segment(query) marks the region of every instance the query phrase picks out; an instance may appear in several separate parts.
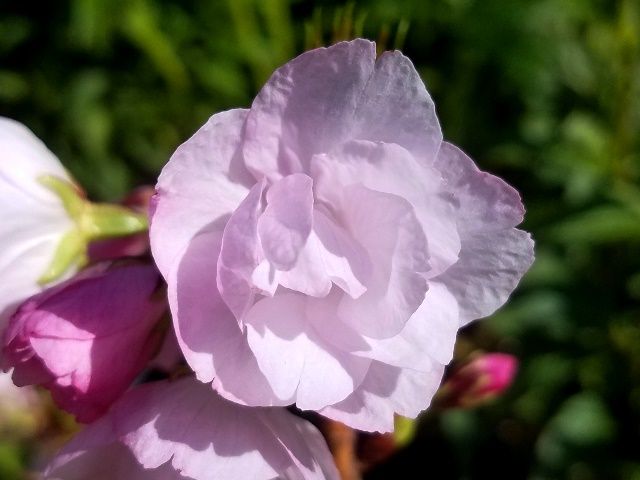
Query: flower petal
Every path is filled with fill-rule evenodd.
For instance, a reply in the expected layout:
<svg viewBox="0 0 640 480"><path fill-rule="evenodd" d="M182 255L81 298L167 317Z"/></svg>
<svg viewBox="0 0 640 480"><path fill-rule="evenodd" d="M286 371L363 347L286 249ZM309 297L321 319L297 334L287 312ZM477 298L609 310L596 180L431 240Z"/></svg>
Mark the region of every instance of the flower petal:
<svg viewBox="0 0 640 480"><path fill-rule="evenodd" d="M188 362L200 381L208 383L213 381L214 388L224 396L240 403L255 405L288 405L292 400L277 397L260 371L237 320L222 299L217 289L215 273L221 242L223 225L215 222L193 238L176 270L170 273L168 281L168 296L178 343Z"/></svg>
<svg viewBox="0 0 640 480"><path fill-rule="evenodd" d="M311 178L303 174L293 174L283 178L270 187L266 195L267 206L258 221L258 232L263 252L267 260L279 270L286 271L291 270L295 265L299 255L307 240L311 231L313 219L313 205L314 201L312 189L313 182Z"/></svg>
<svg viewBox="0 0 640 480"><path fill-rule="evenodd" d="M444 142L435 165L442 171L458 205L456 213L462 243L459 261L438 278L457 297L461 311L461 325L491 314L505 302L533 261L533 241L528 233L512 228L522 221L524 210L517 191L498 178L479 170L470 158L457 148Z"/></svg>
<svg viewBox="0 0 640 480"><path fill-rule="evenodd" d="M337 402L348 396L364 377L370 363L368 359L358 358L333 348L325 342L314 331L307 316L307 299L302 295L290 293L283 293L271 298L265 298L256 303L246 316L247 339L260 367L276 393L281 397L296 393L296 403L300 409L317 409Z"/></svg>
<svg viewBox="0 0 640 480"><path fill-rule="evenodd" d="M0 164L0 183L12 186L15 192L31 196L33 200L37 201L43 204L54 204L59 200L55 194L41 185L37 180L44 175L50 175L71 182L71 177L54 154L25 126L16 121L0 116L0 152L2 152L3 160Z"/></svg>
<svg viewBox="0 0 640 480"><path fill-rule="evenodd" d="M308 164L313 154L329 151L343 141L350 131L358 102L374 68L375 58L375 45L369 41L358 39L351 42L342 42L328 48L321 48L303 54L276 70L253 102L247 122L243 153L248 167L258 179L263 175L271 179L298 172L308 172Z"/></svg>
<svg viewBox="0 0 640 480"><path fill-rule="evenodd" d="M326 214L319 210L315 210L313 229L302 251L294 268L287 272L281 272L278 277L278 282L285 287L315 297L325 297L331 289L334 283L353 298L359 298L366 290L364 283L369 276L372 268L368 253L345 229L338 225Z"/></svg>
<svg viewBox="0 0 640 480"><path fill-rule="evenodd" d="M0 329L4 328L9 316L14 312L17 304L41 290L38 280L52 261L55 250L63 235L74 226L58 197L37 181L41 176L50 175L71 182L70 176L57 159L35 135L22 124L4 117L0 117L0 203L3 213L0 225L0 243L3 247L0 253L0 283L3 287L0 299Z"/></svg>
<svg viewBox="0 0 640 480"><path fill-rule="evenodd" d="M168 463L154 469L145 469L136 459L133 454L125 445L118 442L117 437L109 418L104 418L95 422L75 436L61 451L50 464L43 475L45 480L104 480L120 479L133 480L196 480L182 475L176 471Z"/></svg>
<svg viewBox="0 0 640 480"><path fill-rule="evenodd" d="M422 411L428 407L431 400L439 387L444 371L444 366L434 361L429 370L423 371L408 369L402 369L378 362L373 362L365 379L356 391L345 400L319 411L324 415L359 430L374 432L391 432L394 428L394 415L398 414L407 417L414 418Z"/></svg>
<svg viewBox="0 0 640 480"><path fill-rule="evenodd" d="M488 173L480 171L471 159L463 152L452 144L443 142L434 166L439 170L453 195L456 205L456 216L459 230L464 233L472 233L501 230L517 226L523 221L524 209L518 192L501 179Z"/></svg>
<svg viewBox="0 0 640 480"><path fill-rule="evenodd" d="M443 365L447 364L451 361L456 337L459 326L459 313L456 298L449 292L445 286L436 282L431 282L424 301L412 316L399 334L390 338L380 339L365 338L369 348L355 353L393 366L421 370L429 370L434 360Z"/></svg>
<svg viewBox="0 0 640 480"><path fill-rule="evenodd" d="M285 410L242 407L221 398L204 385L189 377L172 383L160 382L144 385L129 393L117 406L113 413L119 435L145 468L156 468L170 461L175 470L197 480L228 478L253 478L257 479L286 478L336 478L330 455L326 446L318 442L319 433ZM310 447L319 445L319 449L313 452ZM325 477L323 471L330 473Z"/></svg>
<svg viewBox="0 0 640 480"><path fill-rule="evenodd" d="M454 206L449 198L440 172L431 166L416 160L409 151L396 144L376 143L368 141L351 141L344 144L332 154L314 156L311 166L312 174L315 181L316 200L333 204L342 187L359 184L372 190L396 195L405 199L411 204L427 238L429 249L430 279L440 273L457 261L460 244Z"/></svg>
<svg viewBox="0 0 640 480"><path fill-rule="evenodd" d="M344 188L340 211L343 222L348 225L354 237L358 239L375 263L367 283L367 291L357 299L344 295L338 310L338 316L362 334L376 338L385 338L399 333L424 299L428 284L423 274L428 270L426 239L412 207L405 199L396 195L378 192L356 185Z"/></svg>
<svg viewBox="0 0 640 480"><path fill-rule="evenodd" d="M437 278L458 298L461 326L473 320L487 316L503 305L533 262L534 257L533 250L534 243L529 233L516 229L508 229L501 232L477 233L464 239L459 262Z"/></svg>
<svg viewBox="0 0 640 480"><path fill-rule="evenodd" d="M162 171L156 187L157 194L153 203L150 232L151 246L155 261L165 278L175 265L193 237L211 223L231 214L255 182L244 168L238 149L242 138L242 129L247 114L246 110L237 109L215 114L188 140L178 148Z"/></svg>
<svg viewBox="0 0 640 480"><path fill-rule="evenodd" d="M255 184L244 199L233 213L225 225L220 253L217 265L217 287L223 299L236 318L241 321L246 311L253 303L254 291L251 282L251 274L260 260L261 254L257 233L257 226L258 218L262 210L262 196L265 184L262 180Z"/></svg>
<svg viewBox="0 0 640 480"><path fill-rule="evenodd" d="M322 48L307 52L278 69L272 76L254 101L247 123L246 138L244 150L247 166L259 179L263 174L272 179L295 172L308 172L309 161L313 155L332 151L345 140L357 139L396 143L406 148L422 162L429 163L434 161L442 137L433 102L410 60L398 52L386 52L376 60L374 44L361 38L348 42L341 42L328 48Z"/></svg>
<svg viewBox="0 0 640 480"><path fill-rule="evenodd" d="M127 393L105 417L85 428L63 450L47 469L46 478L64 480L121 478L129 480L210 480L223 478L282 479L288 480L315 479L337 479L338 475L328 449L319 432L307 422L282 409L246 408L224 400L204 385L191 378L184 378L173 382L158 382L142 385Z"/></svg>
<svg viewBox="0 0 640 480"><path fill-rule="evenodd" d="M410 60L398 51L389 51L383 53L376 61L374 70L360 99L355 115L354 132L350 138L397 144L408 150L420 162L431 163L435 160L442 138L442 134L435 110L435 106L418 73Z"/></svg>

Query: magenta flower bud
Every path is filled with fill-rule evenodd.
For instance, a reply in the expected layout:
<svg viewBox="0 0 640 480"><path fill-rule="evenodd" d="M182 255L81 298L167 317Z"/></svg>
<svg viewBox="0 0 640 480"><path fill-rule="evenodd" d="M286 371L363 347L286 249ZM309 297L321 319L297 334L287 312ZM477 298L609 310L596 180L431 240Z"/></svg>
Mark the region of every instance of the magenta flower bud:
<svg viewBox="0 0 640 480"><path fill-rule="evenodd" d="M474 407L501 395L511 386L517 372L518 362L515 356L501 353L490 353L479 356L456 371L443 387L443 404L452 407Z"/></svg>
<svg viewBox="0 0 640 480"><path fill-rule="evenodd" d="M13 368L13 380L17 386L39 384L50 390L57 405L75 415L80 422L91 422L102 414L125 391L155 353L161 340L161 331L156 327L166 308L163 296L156 294L161 278L153 266L140 264L113 265L99 264L68 281L35 296L25 302L11 318L3 339L4 369Z"/></svg>

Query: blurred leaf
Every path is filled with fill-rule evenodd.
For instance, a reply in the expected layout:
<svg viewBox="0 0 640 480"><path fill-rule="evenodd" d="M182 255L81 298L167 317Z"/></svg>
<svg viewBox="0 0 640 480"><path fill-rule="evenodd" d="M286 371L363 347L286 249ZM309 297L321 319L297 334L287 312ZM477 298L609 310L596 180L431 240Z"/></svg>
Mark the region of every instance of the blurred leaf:
<svg viewBox="0 0 640 480"><path fill-rule="evenodd" d="M538 290L536 292L512 301L509 306L493 315L489 320L491 327L504 336L518 337L536 330L549 338L558 340L568 338L573 330L572 325L567 320L567 299L558 292Z"/></svg>
<svg viewBox="0 0 640 480"><path fill-rule="evenodd" d="M20 100L27 95L29 91L29 87L26 81L20 74L8 71L0 70L0 99L7 102L15 102Z"/></svg>
<svg viewBox="0 0 640 480"><path fill-rule="evenodd" d="M28 19L23 17L4 15L0 18L0 54L3 54L14 49L27 40L27 39L32 31L32 26Z"/></svg>
<svg viewBox="0 0 640 480"><path fill-rule="evenodd" d="M554 240L565 243L580 243L597 244L610 242L631 241L640 241L640 216L635 212L623 207L611 205L597 207L583 213L575 215L560 223L550 227L549 232Z"/></svg>
<svg viewBox="0 0 640 480"><path fill-rule="evenodd" d="M147 0L135 0L124 4L125 8L122 26L123 31L133 44L143 51L163 76L169 85L175 88L181 89L186 87L189 81L185 67L175 51L170 39L159 27L154 10Z"/></svg>
<svg viewBox="0 0 640 480"><path fill-rule="evenodd" d="M528 422L535 423L541 422L555 407L553 400L559 393L573 379L574 371L574 362L569 358L558 353L550 353L532 358L529 362L521 367L522 372L518 380L522 384L527 385L527 391L517 399L514 405L514 409L520 417Z"/></svg>
<svg viewBox="0 0 640 480"><path fill-rule="evenodd" d="M590 392L586 392L575 395L563 403L558 411L538 440L536 447L537 455L544 464L556 468L564 464L572 464L576 455L581 456L580 449L593 448L609 442L613 439L616 430L614 421L600 397Z"/></svg>

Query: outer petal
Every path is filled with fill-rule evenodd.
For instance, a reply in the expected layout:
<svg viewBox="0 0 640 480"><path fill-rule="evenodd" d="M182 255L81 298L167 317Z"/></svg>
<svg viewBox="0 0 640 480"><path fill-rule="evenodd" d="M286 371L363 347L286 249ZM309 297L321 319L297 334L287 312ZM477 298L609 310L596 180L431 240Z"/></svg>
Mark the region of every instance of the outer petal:
<svg viewBox="0 0 640 480"><path fill-rule="evenodd" d="M533 241L528 233L512 228L522 221L524 210L517 192L499 178L478 170L472 160L454 146L444 143L435 164L443 174L458 205L456 215L462 241L459 261L438 278L457 297L461 310L461 325L466 324L472 320L490 315L505 302L533 261Z"/></svg>
<svg viewBox="0 0 640 480"><path fill-rule="evenodd" d="M243 166L238 149L242 138L242 131L247 110L230 110L212 116L204 126L176 150L169 162L163 169L156 186L157 194L153 203L150 233L152 253L161 272L167 278L170 271L180 259L192 238L212 222L219 221L231 214L246 195L253 182Z"/></svg>
<svg viewBox="0 0 640 480"><path fill-rule="evenodd" d="M400 144L424 162L432 162L435 158L442 136L433 103L412 63L399 52L386 52L376 61L374 43L359 39L305 53L277 70L269 80L253 103L247 125L247 138L244 149L247 165L258 177L262 174L274 178L294 172L308 172L308 163L314 154L331 152L345 140L360 139Z"/></svg>
<svg viewBox="0 0 640 480"><path fill-rule="evenodd" d="M145 469L136 459L131 451L123 444L119 442L110 418L105 417L87 427L73 438L62 450L50 464L44 474L44 480L111 480L115 479L138 480L196 480L182 475L173 469L169 463L154 469Z"/></svg>
<svg viewBox="0 0 640 480"><path fill-rule="evenodd" d="M121 479L134 480L205 480L235 478L300 480L305 479L337 479L338 475L327 447L318 431L307 422L282 409L247 408L225 401L204 385L190 378L186 378L173 382L158 382L141 386L129 392L115 405L108 415L88 426L71 441L54 460L45 473L45 478L49 480Z"/></svg>
<svg viewBox="0 0 640 480"><path fill-rule="evenodd" d="M464 233L475 233L485 231L498 231L516 226L523 221L524 209L520 197L517 191L499 178L488 173L480 171L471 159L454 145L444 142L441 147L435 165L442 175L454 199L459 230Z"/></svg>
<svg viewBox="0 0 640 480"><path fill-rule="evenodd" d="M284 409L266 409L242 407L222 399L206 386L188 377L172 383L161 382L145 385L127 394L112 412L117 432L145 468L157 468L168 462L181 474L199 480L230 478L270 479L337 478L327 446L317 441L320 434Z"/></svg>
<svg viewBox="0 0 640 480"><path fill-rule="evenodd" d="M26 127L18 122L5 117L0 117L0 149L3 158L0 164L0 182L11 185L18 191L31 196L44 204L50 204L58 199L52 192L42 187L38 182L38 178L43 175L51 175L71 182L70 176L53 153Z"/></svg>
<svg viewBox="0 0 640 480"><path fill-rule="evenodd" d="M215 274L224 224L214 223L194 237L175 271L171 272L168 279L168 293L177 339L188 363L202 382L213 382L214 387L224 396L240 403L255 405L286 405L291 403L291 399L277 397L260 371L238 322L218 293Z"/></svg>
<svg viewBox="0 0 640 480"><path fill-rule="evenodd" d="M343 42L328 48L317 49L301 55L278 69L272 76L253 102L247 122L246 137L243 150L247 166L259 178L263 175L273 179L295 172L308 172L308 163L314 154L328 151L343 141L350 130L360 97L374 68L375 56L375 45L371 42L359 39L352 42Z"/></svg>
<svg viewBox="0 0 640 480"><path fill-rule="evenodd" d="M71 182L70 177L58 160L37 137L21 124L0 116L0 208L2 215L0 226L0 242L3 246L0 256L0 283L3 287L0 297L0 330L18 303L41 290L37 281L51 261L56 248L63 234L72 228L73 224L58 198L38 182L38 178L44 175L52 175Z"/></svg>
<svg viewBox="0 0 640 480"><path fill-rule="evenodd" d="M280 404L290 399L277 399L258 368L235 318L219 294L216 281L217 262L220 252L223 229L229 217L249 191L254 182L243 167L238 148L242 138L246 110L233 110L215 115L189 140L178 149L164 168L159 180L152 215L150 234L153 255L168 284L168 296L178 343L189 364L201 381L212 383L222 394L242 403L263 404Z"/></svg>
<svg viewBox="0 0 640 480"><path fill-rule="evenodd" d="M64 221L57 226L48 224L53 227L54 232L31 238L31 233L25 230L23 239L14 239L17 243L10 246L0 254L0 282L2 289L0 300L0 330L4 329L10 317L24 300L39 292L42 288L37 282L52 260L56 248L64 233L63 229L71 228L70 224L66 225ZM27 212L22 212L16 217L32 220L31 214ZM4 242L1 231L0 234L0 242Z"/></svg>
<svg viewBox="0 0 640 480"><path fill-rule="evenodd" d="M533 248L534 243L529 233L516 229L509 229L498 233L479 233L465 239L459 261L442 275L437 278L456 296L461 310L460 319L462 326L476 319L488 316L504 304L534 260Z"/></svg>
<svg viewBox="0 0 640 480"><path fill-rule="evenodd" d="M272 298L263 298L246 314L248 341L261 369L278 395L282 397L290 396L295 393L296 404L302 409L318 409L337 402L348 396L364 378L370 362L368 359L359 358L334 348L323 340L315 332L307 316L307 300L303 295L282 293Z"/></svg>
<svg viewBox="0 0 640 480"><path fill-rule="evenodd" d="M389 432L394 430L394 414L415 418L420 412L428 407L433 396L439 387L445 367L437 362L432 363L430 370L424 371L397 368L378 362L373 362L365 379L358 389L344 401L319 411L324 415L344 423L358 430L368 431Z"/></svg>
<svg viewBox="0 0 640 480"><path fill-rule="evenodd" d="M435 110L435 106L412 62L398 51L384 53L376 60L375 69L366 86L355 113L354 132L349 138L399 144L410 152L421 162L430 163L434 161L442 139L442 134Z"/></svg>
<svg viewBox="0 0 640 480"><path fill-rule="evenodd" d="M444 365L448 364L451 359L459 325L459 311L456 299L445 286L436 282L430 282L429 289L426 294L425 300L411 317L401 332L397 335L389 338L381 339L362 337L363 345L349 345L349 335L334 325L332 329L326 329L325 335L330 335L333 343L346 349L357 355L373 359L392 366L422 370L429 370L434 360Z"/></svg>

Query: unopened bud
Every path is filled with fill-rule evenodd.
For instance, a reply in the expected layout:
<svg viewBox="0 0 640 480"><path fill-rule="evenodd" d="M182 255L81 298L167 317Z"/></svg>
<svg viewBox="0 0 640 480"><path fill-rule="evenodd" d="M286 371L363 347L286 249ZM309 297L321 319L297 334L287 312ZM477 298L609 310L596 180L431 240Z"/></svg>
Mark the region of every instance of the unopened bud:
<svg viewBox="0 0 640 480"><path fill-rule="evenodd" d="M456 371L452 375L440 389L438 404L443 407L475 407L501 395L512 383L516 374L518 362L513 355L498 353L492 353L479 356Z"/></svg>

